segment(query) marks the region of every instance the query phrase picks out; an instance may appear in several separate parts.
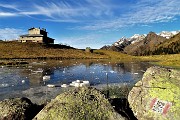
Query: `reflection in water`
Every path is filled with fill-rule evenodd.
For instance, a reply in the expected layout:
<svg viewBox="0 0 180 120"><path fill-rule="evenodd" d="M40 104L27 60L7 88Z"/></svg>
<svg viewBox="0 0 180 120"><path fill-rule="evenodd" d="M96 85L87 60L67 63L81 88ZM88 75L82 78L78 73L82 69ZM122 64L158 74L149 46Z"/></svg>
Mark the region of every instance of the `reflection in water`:
<svg viewBox="0 0 180 120"><path fill-rule="evenodd" d="M118 83L128 83L133 84L139 80L140 80L142 76L144 71L150 66L148 63L140 62L120 63L116 62L112 63L103 61L99 62L100 61L89 61L87 60L85 61L67 60L65 61L59 61L33 62L27 66L25 67L8 67L0 68L0 100L7 98L10 96L12 97L17 96L21 96L21 92L25 90L26 90L25 94L30 94L26 91L31 89L33 88L45 86L48 84L56 84L54 85L68 84L76 80L89 80L91 85L98 85ZM46 77L44 76L49 76L49 78L47 79L42 79ZM35 94L34 95L38 94L38 96L41 92Z"/></svg>

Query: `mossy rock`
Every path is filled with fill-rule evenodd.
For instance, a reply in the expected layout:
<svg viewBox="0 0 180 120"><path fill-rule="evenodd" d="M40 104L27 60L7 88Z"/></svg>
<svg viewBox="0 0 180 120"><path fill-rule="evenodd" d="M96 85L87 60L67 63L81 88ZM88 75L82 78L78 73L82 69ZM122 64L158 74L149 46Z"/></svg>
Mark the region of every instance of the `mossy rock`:
<svg viewBox="0 0 180 120"><path fill-rule="evenodd" d="M121 85L117 86L113 85L111 87L111 84L108 88L106 87L102 88L101 92L102 90L102 94L103 93L109 98L113 98L111 99L116 98L127 98L129 91L132 87L127 85Z"/></svg>
<svg viewBox="0 0 180 120"><path fill-rule="evenodd" d="M141 81L137 82L133 88L130 92L128 98L129 103L136 117L140 120L180 120L180 71L174 69L170 69L158 67L151 67L145 72Z"/></svg>
<svg viewBox="0 0 180 120"><path fill-rule="evenodd" d="M2 101L0 101L0 120L30 120L40 111L37 105L33 104L28 98L16 98L12 99L6 99Z"/></svg>
<svg viewBox="0 0 180 120"><path fill-rule="evenodd" d="M45 107L34 119L41 120L109 120L107 119L114 120L119 120L124 119L123 117L116 113L108 101L103 94L99 93L101 92L99 91L94 88L88 87L90 88L84 87L82 88L77 88L61 94L59 95L46 106Z"/></svg>

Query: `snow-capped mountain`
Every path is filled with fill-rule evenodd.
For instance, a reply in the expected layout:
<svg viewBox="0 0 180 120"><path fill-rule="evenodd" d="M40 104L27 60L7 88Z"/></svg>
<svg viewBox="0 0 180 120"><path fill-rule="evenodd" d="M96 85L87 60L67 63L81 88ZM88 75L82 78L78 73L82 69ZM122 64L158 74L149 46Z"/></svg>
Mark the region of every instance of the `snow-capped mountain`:
<svg viewBox="0 0 180 120"><path fill-rule="evenodd" d="M113 44L112 45L116 46L120 46L120 45L125 43L123 42L127 42L127 41L131 43L129 44L133 44L142 40L148 35L146 34L141 34L143 35L137 34L135 34L129 38L123 37L119 40ZM158 35L166 38L167 39L168 39L177 34L180 32L180 30L176 31L163 31L157 34Z"/></svg>
<svg viewBox="0 0 180 120"><path fill-rule="evenodd" d="M127 38L123 37L117 41L113 44L111 45L117 46L121 45L123 42L127 40Z"/></svg>
<svg viewBox="0 0 180 120"><path fill-rule="evenodd" d="M133 43L138 42L144 39L146 36L145 34L143 35L136 34L134 35L133 36L129 38L123 37L117 41L107 48L107 45L106 47L102 47L104 48L113 50L118 51L123 51L125 47L131 44L135 44Z"/></svg>
<svg viewBox="0 0 180 120"><path fill-rule="evenodd" d="M117 51L125 51L126 48L128 48L128 50L132 49L128 47L131 46L129 47L134 46L139 46L139 44L145 45L144 44L144 43L140 41L145 41L145 43L148 43L146 39L147 39L152 42L152 41L156 43L159 43L160 40L162 42L169 39L179 33L180 33L180 30L177 31L163 31L158 34L153 32L151 32L150 31L149 36L147 34L141 34L143 35L138 34L134 34L134 35L128 38L124 37L123 37L111 45L109 46L104 46L100 49L103 49ZM148 36L148 38L146 37ZM126 52L127 54L127 51Z"/></svg>
<svg viewBox="0 0 180 120"><path fill-rule="evenodd" d="M139 34L134 34L133 36L129 38L123 37L119 40L117 41L113 44L112 45L116 46L120 46L122 44L127 43L134 44L132 43L138 42L142 40L146 37L146 34L141 35Z"/></svg>
<svg viewBox="0 0 180 120"><path fill-rule="evenodd" d="M144 39L147 35L145 34L141 35L139 34L135 34L131 37L130 38L131 44L135 44L133 43L138 42Z"/></svg>
<svg viewBox="0 0 180 120"><path fill-rule="evenodd" d="M173 36L179 33L180 31L163 31L158 34L158 35L166 38L167 39L169 39Z"/></svg>
<svg viewBox="0 0 180 120"><path fill-rule="evenodd" d="M109 49L117 51L123 51L123 49L127 46L131 44L131 41L129 41L129 38L123 37L109 47Z"/></svg>

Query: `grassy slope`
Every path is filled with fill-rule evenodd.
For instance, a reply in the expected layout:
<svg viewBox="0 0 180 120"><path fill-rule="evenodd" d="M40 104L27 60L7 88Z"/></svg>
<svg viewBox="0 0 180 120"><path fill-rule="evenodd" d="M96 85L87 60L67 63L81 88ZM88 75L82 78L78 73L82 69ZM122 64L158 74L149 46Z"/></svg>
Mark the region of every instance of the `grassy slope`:
<svg viewBox="0 0 180 120"><path fill-rule="evenodd" d="M102 55L108 56L109 59L114 60L128 61L130 61L134 60L133 56L121 53L122 52L117 52L109 50L95 50L94 53Z"/></svg>
<svg viewBox="0 0 180 120"><path fill-rule="evenodd" d="M176 67L180 68L180 54L171 54L167 55L158 55L148 56L144 56L136 57L142 61L157 61L154 63L160 65L165 66L169 66Z"/></svg>
<svg viewBox="0 0 180 120"><path fill-rule="evenodd" d="M75 58L79 59L88 58L94 59L92 58L106 58L106 56L102 55L93 54L91 53L85 52L81 50L78 50L66 47L68 48L65 49L59 48L58 49L56 45L56 48L55 48L39 44L33 43L27 43L9 42L0 42L0 58L35 58L39 57L54 58L59 58L66 59Z"/></svg>
<svg viewBox="0 0 180 120"><path fill-rule="evenodd" d="M180 67L180 54L163 55L145 56L133 56L125 54L118 52L103 50L94 50L94 53L90 53L82 51L83 50L78 50L70 48L67 47L66 49L61 49L56 46L55 48L42 45L33 43L27 43L9 42L0 42L0 59L3 58L35 58L39 57L54 58L71 59L75 58L76 59L85 59L83 58L90 59L110 59L114 61L120 61L124 62L133 61L156 61L156 64L168 66L171 66ZM65 46L60 46L63 47Z"/></svg>
<svg viewBox="0 0 180 120"><path fill-rule="evenodd" d="M109 56L110 59L115 60L128 61L126 62L131 61L147 61L152 62L159 65L165 66L169 66L176 67L180 68L180 54L175 54L165 55L161 55L145 56L132 56L124 54L118 52L103 50L96 50L95 53L101 54Z"/></svg>
<svg viewBox="0 0 180 120"><path fill-rule="evenodd" d="M180 33L176 35L169 39L165 41L161 44L156 47L156 51L154 51L154 54L161 54L176 53L180 53Z"/></svg>

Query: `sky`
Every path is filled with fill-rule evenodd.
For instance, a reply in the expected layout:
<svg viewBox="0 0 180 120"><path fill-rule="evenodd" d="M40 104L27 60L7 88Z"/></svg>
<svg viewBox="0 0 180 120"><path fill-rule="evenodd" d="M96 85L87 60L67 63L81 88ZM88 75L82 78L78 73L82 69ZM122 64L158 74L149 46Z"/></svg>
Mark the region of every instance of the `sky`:
<svg viewBox="0 0 180 120"><path fill-rule="evenodd" d="M64 44L69 45L73 47L83 49L89 47L96 49L100 48L105 45L110 45L117 41L123 37L130 37L136 34L147 34L151 31L158 33L162 31L173 31L180 30L180 0L0 0L0 39L7 40L18 39L19 35L26 34L28 33L28 29L32 27L42 28L46 28L48 32L48 36L55 39L55 44Z"/></svg>

